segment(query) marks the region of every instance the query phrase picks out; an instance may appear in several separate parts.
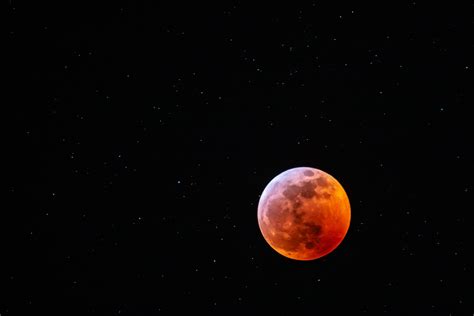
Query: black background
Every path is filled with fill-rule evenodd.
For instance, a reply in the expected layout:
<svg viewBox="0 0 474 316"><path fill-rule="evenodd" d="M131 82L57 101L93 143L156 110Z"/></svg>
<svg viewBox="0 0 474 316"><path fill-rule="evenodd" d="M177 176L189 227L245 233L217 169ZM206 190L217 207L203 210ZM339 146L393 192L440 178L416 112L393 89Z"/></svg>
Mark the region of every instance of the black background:
<svg viewBox="0 0 474 316"><path fill-rule="evenodd" d="M253 314L259 313L319 315L472 315L473 276L471 235L473 142L470 109L472 105L472 3L423 4L415 2L339 3L334 1L265 3L225 1L214 4L195 2L96 2L28 3L14 1L7 7L8 21L7 95L12 96L6 107L7 130L4 151L8 196L1 213L2 270L0 284L6 290L0 299L1 315L64 315ZM329 256L310 262L293 261L278 254L266 244L258 228L256 214L259 195L271 179L284 170L299 166L312 166L336 176L348 193L352 209L351 227L343 243Z"/></svg>

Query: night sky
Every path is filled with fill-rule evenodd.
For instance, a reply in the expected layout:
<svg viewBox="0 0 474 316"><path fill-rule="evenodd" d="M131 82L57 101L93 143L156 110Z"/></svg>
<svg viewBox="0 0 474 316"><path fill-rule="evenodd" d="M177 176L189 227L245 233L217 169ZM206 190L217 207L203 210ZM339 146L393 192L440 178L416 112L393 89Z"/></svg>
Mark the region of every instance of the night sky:
<svg viewBox="0 0 474 316"><path fill-rule="evenodd" d="M473 29L472 2L419 3L415 2L340 3L332 1L266 3L231 1L208 4L194 1L32 2L14 1L4 6L8 14L4 66L8 76L4 117L7 128L2 154L7 197L1 210L1 280L0 315L269 315L473 315L474 287L472 232L473 123L470 109L474 103L472 84ZM331 254L313 261L295 261L279 255L265 242L257 223L257 207L260 195L270 180L284 170L305 165L323 170L337 178L348 194L352 211L351 226L342 244Z"/></svg>

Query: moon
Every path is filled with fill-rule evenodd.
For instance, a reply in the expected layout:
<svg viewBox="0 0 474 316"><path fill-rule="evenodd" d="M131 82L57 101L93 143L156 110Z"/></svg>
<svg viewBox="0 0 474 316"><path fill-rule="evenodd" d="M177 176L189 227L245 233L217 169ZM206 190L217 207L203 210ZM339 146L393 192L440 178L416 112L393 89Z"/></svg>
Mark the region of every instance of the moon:
<svg viewBox="0 0 474 316"><path fill-rule="evenodd" d="M347 195L341 184L329 174L318 169L307 167L298 167L282 172L268 183L260 197L258 205L258 224L265 240L275 251L288 258L305 261L312 260L325 256L337 248L344 238L349 228L351 216L350 203Z"/></svg>

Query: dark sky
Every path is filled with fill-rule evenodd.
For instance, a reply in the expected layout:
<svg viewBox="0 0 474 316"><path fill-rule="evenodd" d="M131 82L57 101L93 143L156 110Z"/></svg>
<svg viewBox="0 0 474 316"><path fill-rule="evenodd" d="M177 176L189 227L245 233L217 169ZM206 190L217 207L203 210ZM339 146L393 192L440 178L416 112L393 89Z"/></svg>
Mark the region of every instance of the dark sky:
<svg viewBox="0 0 474 316"><path fill-rule="evenodd" d="M58 3L13 1L7 8L8 54L5 67L10 72L8 89L6 145L3 152L8 196L0 214L2 263L0 315L235 315L473 315L472 186L473 169L472 76L473 35L472 3L451 1L442 5L413 2L341 3L330 1L270 3L223 1L212 5L196 1L91 3L68 1ZM311 166L328 172L342 183L351 201L352 219L347 237L335 251L319 260L304 262L287 259L270 248L260 233L256 217L259 196L270 180L282 171L299 166Z"/></svg>

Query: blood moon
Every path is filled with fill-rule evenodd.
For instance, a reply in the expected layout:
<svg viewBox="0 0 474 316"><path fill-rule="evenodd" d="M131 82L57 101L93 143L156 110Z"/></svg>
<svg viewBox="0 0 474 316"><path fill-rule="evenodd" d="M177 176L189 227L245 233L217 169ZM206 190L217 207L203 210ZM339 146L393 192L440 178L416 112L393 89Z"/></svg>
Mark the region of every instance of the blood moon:
<svg viewBox="0 0 474 316"><path fill-rule="evenodd" d="M258 206L258 224L265 239L272 248L282 255L295 260L313 260L326 255L334 250L342 242L349 228L351 215L349 199L341 184L333 177L324 171L308 167L298 167L283 172L270 181L261 195Z"/></svg>

